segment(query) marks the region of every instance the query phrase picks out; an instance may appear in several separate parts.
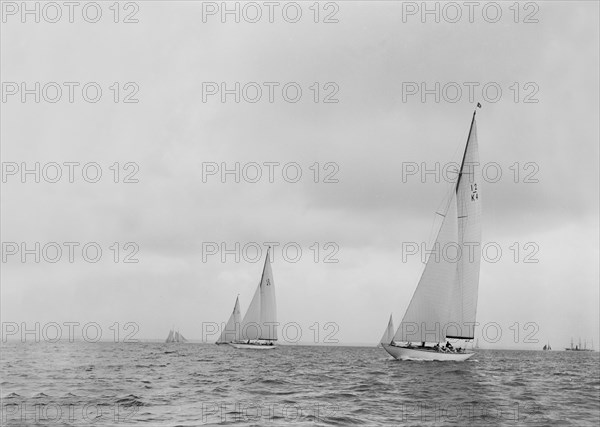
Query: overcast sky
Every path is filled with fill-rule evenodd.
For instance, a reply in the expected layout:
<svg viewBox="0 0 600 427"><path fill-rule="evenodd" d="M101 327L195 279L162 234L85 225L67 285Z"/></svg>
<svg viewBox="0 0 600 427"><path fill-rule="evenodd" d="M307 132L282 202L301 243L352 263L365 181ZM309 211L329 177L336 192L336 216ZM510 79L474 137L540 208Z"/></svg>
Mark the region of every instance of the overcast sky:
<svg viewBox="0 0 600 427"><path fill-rule="evenodd" d="M500 246L504 253L497 263L482 261L477 321L483 324L495 322L503 328L498 347L538 348L549 339L555 349L569 344L571 337L599 341L599 133L598 4L594 2L538 2L539 10L520 10L519 22L532 12L539 23L516 23L509 3L502 3L502 18L496 23L487 22L478 8L471 24L465 8L458 24L404 14L400 2L341 2L333 23L313 23L312 2L301 3L303 15L298 23L287 23L278 8L271 24L265 16L259 23L221 23L219 14L202 19L202 2L139 2L138 23L116 25L106 2L99 23L87 23L76 13L74 23L20 23L20 15L6 15L2 26L1 79L3 83L1 150L4 173L10 164L98 162L104 175L96 184L86 182L77 168L74 182L21 181L20 174L6 176L2 185L2 242L81 243L71 264L65 252L56 264L3 253L1 304L3 322L97 322L103 325L130 322L139 324L138 338L164 338L173 324L188 338L201 339L203 322L226 322L238 293L244 313L260 278L263 260L235 262L233 254L221 262L220 253L202 260L207 241L226 245L275 242L273 267L280 323L296 322L303 327L303 341L313 341L316 321L323 337L327 321L340 326L334 337L342 343L376 343L392 313L399 324L424 266L417 254L403 259L403 242L429 242L437 210L449 184L435 181L431 174L423 184L419 174L402 177L407 164L429 167L460 160L473 110L465 82L477 83L474 101L483 103L477 119L481 163L499 164L503 177L497 182L482 182L483 242ZM236 182L231 174L223 184L219 174L203 177L203 163L298 163L303 175L297 184L285 181L279 165L270 184L266 166L258 183ZM56 104L8 94L6 83L80 82L72 104L63 96ZM203 95L203 82L258 83L264 91L257 103ZM450 90L436 103L433 96L408 95L409 81L432 88L454 82L464 90L456 103ZM114 183L111 164L120 162L120 182L131 169L122 169L126 162L138 164L137 183ZM80 246L95 241L104 251L99 263L85 262ZM80 87L94 81L104 90L98 103L83 101ZM283 259L282 245L295 242L302 246L302 258L296 264ZM286 102L280 89L291 81L303 89L297 103ZM120 100L137 85L136 103L113 103L112 83L119 82ZM123 263L127 242L138 244L137 263ZM534 321L541 344L523 342ZM274 103L269 103L266 82L276 82ZM109 246L119 241L119 264ZM337 248L336 263L322 262ZM319 162L319 183L314 183L314 162ZM337 104L322 101L336 90ZM319 87L318 104L313 101L315 81ZM336 10L320 10L319 21ZM494 102L494 87L501 87L502 95ZM340 182L323 183L327 173Z"/></svg>

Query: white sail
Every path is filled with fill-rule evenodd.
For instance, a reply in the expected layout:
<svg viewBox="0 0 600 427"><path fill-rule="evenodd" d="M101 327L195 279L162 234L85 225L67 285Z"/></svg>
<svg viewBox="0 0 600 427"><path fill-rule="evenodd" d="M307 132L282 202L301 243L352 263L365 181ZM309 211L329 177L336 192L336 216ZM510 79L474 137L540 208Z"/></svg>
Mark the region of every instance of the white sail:
<svg viewBox="0 0 600 427"><path fill-rule="evenodd" d="M240 335L240 340L254 340L258 339L269 340L277 340L277 324L275 290L275 286L269 258L269 251L268 249L266 257L261 280L256 290L247 312L242 321Z"/></svg>
<svg viewBox="0 0 600 427"><path fill-rule="evenodd" d="M167 343L173 342L173 330L171 329L167 338L165 341Z"/></svg>
<svg viewBox="0 0 600 427"><path fill-rule="evenodd" d="M443 254L445 249L456 244L458 233L456 205L456 196L452 194L438 234L433 247L434 252L429 256L420 280L402 321L394 337L394 341L415 342L440 342L444 340L442 326L450 323L450 305L455 303L456 296L452 294L456 273L456 262Z"/></svg>
<svg viewBox="0 0 600 427"><path fill-rule="evenodd" d="M188 341L180 332L179 335L181 342L186 342Z"/></svg>
<svg viewBox="0 0 600 427"><path fill-rule="evenodd" d="M474 327L469 327L475 322L477 305L481 254L481 216L482 212L481 197L481 168L479 161L476 122L474 116L464 155L463 161L456 188L458 219L458 243L461 249L461 256L457 265L456 279L454 293L458 296L452 307L451 319L462 327L457 331L447 331L450 338L473 339Z"/></svg>
<svg viewBox="0 0 600 427"><path fill-rule="evenodd" d="M240 335L241 315L239 304L239 298L237 296L233 311L228 320L225 327L221 332L219 339L218 338L217 343L221 343L232 342L240 339Z"/></svg>
<svg viewBox="0 0 600 427"><path fill-rule="evenodd" d="M389 344L390 344L394 336L394 328L392 315L391 313L388 324L380 341L380 343Z"/></svg>
<svg viewBox="0 0 600 427"><path fill-rule="evenodd" d="M412 342L441 342L448 338L473 339L476 310L480 263L481 219L480 169L477 164L478 160L475 115L473 117L457 181L447 203L442 223L418 284L400 325L394 337L395 341Z"/></svg>
<svg viewBox="0 0 600 427"><path fill-rule="evenodd" d="M174 338L174 342L180 342L180 336L178 330L176 333L175 331Z"/></svg>

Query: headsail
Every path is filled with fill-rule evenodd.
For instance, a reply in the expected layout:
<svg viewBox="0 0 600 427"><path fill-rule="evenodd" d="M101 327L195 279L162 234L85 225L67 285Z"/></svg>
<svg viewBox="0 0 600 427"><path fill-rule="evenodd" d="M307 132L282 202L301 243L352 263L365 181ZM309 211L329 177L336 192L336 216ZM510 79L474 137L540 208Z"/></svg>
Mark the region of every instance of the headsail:
<svg viewBox="0 0 600 427"><path fill-rule="evenodd" d="M390 316L388 324L380 341L380 343L386 344L390 344L393 339L394 335L394 328L392 314L390 314Z"/></svg>
<svg viewBox="0 0 600 427"><path fill-rule="evenodd" d="M402 321L394 336L394 340L407 342L441 342L448 338L473 339L475 323L480 264L481 220L481 175L479 164L476 125L474 112L457 181L450 196L444 213L444 217L435 241L432 253L427 260L424 270Z"/></svg>
<svg viewBox="0 0 600 427"><path fill-rule="evenodd" d="M268 340L277 340L277 324L275 290L275 286L270 261L270 248L268 249L261 279L248 309L242 321L240 335L240 340L253 340L257 339Z"/></svg>
<svg viewBox="0 0 600 427"><path fill-rule="evenodd" d="M237 296L233 311L228 320L225 327L222 331L217 343L223 343L230 342L238 340L240 336L241 314L239 304L239 296Z"/></svg>

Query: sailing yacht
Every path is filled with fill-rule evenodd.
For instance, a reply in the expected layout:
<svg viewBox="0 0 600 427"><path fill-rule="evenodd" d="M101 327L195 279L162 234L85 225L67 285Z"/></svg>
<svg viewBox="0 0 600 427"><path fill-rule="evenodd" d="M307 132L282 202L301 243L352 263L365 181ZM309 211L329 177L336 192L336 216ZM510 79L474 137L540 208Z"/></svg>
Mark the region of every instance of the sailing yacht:
<svg viewBox="0 0 600 427"><path fill-rule="evenodd" d="M224 328L221 332L220 336L216 343L218 345L227 344L239 340L240 332L241 318L241 314L239 304L239 296L237 296L233 311Z"/></svg>
<svg viewBox="0 0 600 427"><path fill-rule="evenodd" d="M268 350L276 348L273 341L277 341L277 320L276 309L275 286L270 261L270 246L267 252L265 262L263 269L262 275L251 302L241 323L239 334L239 339L229 343L232 346L239 349L247 349Z"/></svg>
<svg viewBox="0 0 600 427"><path fill-rule="evenodd" d="M174 342L181 343L189 341L177 330L177 331L173 328L172 328L169 333L168 337L166 338L165 343L172 343Z"/></svg>
<svg viewBox="0 0 600 427"><path fill-rule="evenodd" d="M475 325L481 253L480 249L481 239L481 171L477 166L479 162L475 110L472 119L458 175L441 213L442 219L433 247L440 251L449 247L457 248L456 253L460 255L453 259L449 256L429 256L415 291L398 329L390 342L382 345L385 350L396 359L411 360L463 361L475 354L463 348L455 349L443 343L448 339L473 340ZM427 343L436 344L429 347Z"/></svg>
<svg viewBox="0 0 600 427"><path fill-rule="evenodd" d="M552 350L550 345L549 340L546 345L543 346L543 350L546 351Z"/></svg>
<svg viewBox="0 0 600 427"><path fill-rule="evenodd" d="M390 316L388 324L384 332L380 341L381 345L385 344L389 344L392 342L394 335L394 328L392 314L390 314Z"/></svg>
<svg viewBox="0 0 600 427"><path fill-rule="evenodd" d="M581 342L581 338L579 338L579 343L574 348L573 345L573 340L571 337L571 347L569 348L565 348L565 350L570 351L593 351L593 340L592 343L592 347L591 349L587 349L587 340L584 341L584 346L582 346Z"/></svg>

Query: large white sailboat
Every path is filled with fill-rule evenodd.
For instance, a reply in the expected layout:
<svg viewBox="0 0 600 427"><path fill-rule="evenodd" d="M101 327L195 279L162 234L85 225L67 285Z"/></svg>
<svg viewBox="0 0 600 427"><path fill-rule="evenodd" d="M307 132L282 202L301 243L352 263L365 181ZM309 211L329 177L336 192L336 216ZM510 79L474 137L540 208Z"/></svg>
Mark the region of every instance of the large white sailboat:
<svg viewBox="0 0 600 427"><path fill-rule="evenodd" d="M443 218L437 234L432 253L428 258L419 282L400 325L393 337L388 343L382 344L383 348L396 359L413 360L464 361L475 353L467 352L464 345L460 348L454 348L446 339L472 340L474 336L474 325L476 317L481 251L481 190L479 186L481 179L481 171L478 165L479 159L475 116L476 110L473 115L458 175L444 206L443 212L438 212Z"/></svg>
<svg viewBox="0 0 600 427"><path fill-rule="evenodd" d="M216 343L218 345L226 344L240 340L241 314L239 303L239 296L237 296L233 311L230 316Z"/></svg>
<svg viewBox="0 0 600 427"><path fill-rule="evenodd" d="M270 261L270 248L268 248L261 278L252 300L244 317L241 322L241 326L239 332L239 339L229 343L232 346L239 349L245 349L268 350L276 348L273 342L277 341L277 318L276 309L275 286Z"/></svg>

